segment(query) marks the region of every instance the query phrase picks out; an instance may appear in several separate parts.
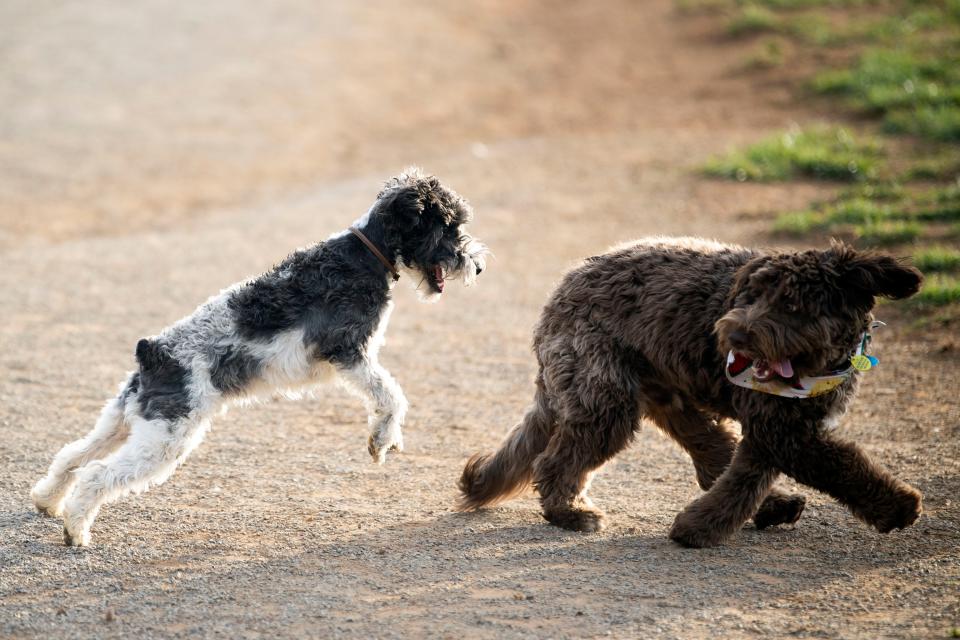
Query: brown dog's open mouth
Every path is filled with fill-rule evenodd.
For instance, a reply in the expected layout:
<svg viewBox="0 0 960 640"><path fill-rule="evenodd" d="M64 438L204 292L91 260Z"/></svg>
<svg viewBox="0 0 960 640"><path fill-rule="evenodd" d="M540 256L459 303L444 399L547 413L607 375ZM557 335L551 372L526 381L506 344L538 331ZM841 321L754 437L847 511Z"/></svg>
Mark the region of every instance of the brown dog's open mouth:
<svg viewBox="0 0 960 640"><path fill-rule="evenodd" d="M753 370L752 377L759 382L767 382L777 378L787 381L792 381L796 375L790 359L783 359L775 362L761 359L754 359L742 353L733 352L733 358L728 363L727 368L729 373L735 376L740 374L752 365Z"/></svg>
<svg viewBox="0 0 960 640"><path fill-rule="evenodd" d="M790 359L783 359L783 360L772 362L764 360L757 360L753 362L754 378L761 382L766 382L778 377L784 380L790 380L794 378L795 374Z"/></svg>

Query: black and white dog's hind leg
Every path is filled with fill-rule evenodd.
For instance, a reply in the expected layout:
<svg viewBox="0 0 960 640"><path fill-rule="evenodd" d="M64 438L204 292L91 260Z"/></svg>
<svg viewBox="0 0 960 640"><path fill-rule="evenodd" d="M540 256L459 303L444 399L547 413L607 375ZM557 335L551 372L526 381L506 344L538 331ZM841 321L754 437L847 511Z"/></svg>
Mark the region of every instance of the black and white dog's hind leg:
<svg viewBox="0 0 960 640"><path fill-rule="evenodd" d="M200 442L209 425L209 420L189 416L173 421L163 419L147 420L141 416L132 416L129 438L114 454L103 460L92 461L77 471L76 486L63 507L64 541L69 545L86 546L90 541L90 528L102 505L110 503L130 493L140 493L163 482L172 475L176 468Z"/></svg>
<svg viewBox="0 0 960 640"><path fill-rule="evenodd" d="M75 471L92 461L106 457L122 445L130 431L124 419L124 391L130 383L129 379L121 387L120 394L106 403L94 428L85 436L64 446L55 457L46 476L37 483L31 493L31 497L38 510L48 515L57 517L61 515L66 498L76 482Z"/></svg>
<svg viewBox="0 0 960 640"><path fill-rule="evenodd" d="M223 404L219 395L210 387L206 367L201 365L189 372L155 340L141 340L136 349L141 371L131 375L117 398L107 405L93 432L85 438L64 448L65 453L87 440L99 443L99 448L87 446L83 461L76 455L68 462L76 470L68 473L74 480L68 484L60 509L64 524L64 540L69 545L86 546L90 540L90 528L101 507L131 493L140 493L165 481L201 441L213 415ZM64 463L58 466L56 459L47 479L68 465L62 451L58 458L64 457ZM107 432L107 421L113 421L114 430L109 438L97 438L98 434ZM35 502L42 483L34 491Z"/></svg>

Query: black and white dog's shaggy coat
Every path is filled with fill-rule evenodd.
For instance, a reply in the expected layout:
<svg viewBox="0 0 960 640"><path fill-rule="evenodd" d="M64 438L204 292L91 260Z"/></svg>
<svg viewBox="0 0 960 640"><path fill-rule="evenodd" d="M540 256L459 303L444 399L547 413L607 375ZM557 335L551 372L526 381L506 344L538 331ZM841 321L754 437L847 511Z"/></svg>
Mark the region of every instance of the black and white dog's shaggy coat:
<svg viewBox="0 0 960 640"><path fill-rule="evenodd" d="M469 285L484 268L485 248L464 231L472 213L468 203L434 178L412 169L388 182L369 211L354 225L381 253L385 263L349 229L289 256L269 272L226 289L199 307L195 312L154 337L140 340L135 349L140 369L129 374L118 395L107 403L93 431L59 451L46 476L32 489L33 502L42 513L63 517L66 544L89 545L91 526L101 506L131 492L141 492L166 480L202 439L213 416L230 403L278 392L295 392L338 379L364 398L369 412L369 453L381 464L388 450L400 450L407 402L398 384L377 360L392 307L391 292L399 269L413 276L423 297L435 300L443 291L445 277L459 277Z"/></svg>

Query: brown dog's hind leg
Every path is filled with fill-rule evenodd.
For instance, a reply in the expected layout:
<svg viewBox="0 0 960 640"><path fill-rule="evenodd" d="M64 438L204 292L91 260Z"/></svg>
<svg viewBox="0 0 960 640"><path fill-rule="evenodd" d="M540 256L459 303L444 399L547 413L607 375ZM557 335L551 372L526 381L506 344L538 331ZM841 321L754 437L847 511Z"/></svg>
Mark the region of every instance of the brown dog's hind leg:
<svg viewBox="0 0 960 640"><path fill-rule="evenodd" d="M631 388L631 377L623 370L614 367L609 359L610 364L602 371L594 370L594 375L581 386L573 385L567 387L564 396L558 404L563 407L563 415L558 418L546 449L535 461L533 467L533 480L540 497L544 517L555 526L578 531L599 531L604 527L602 511L596 510L586 494L593 472L623 449L631 441L639 422L639 405L636 392ZM585 366L578 373L582 375L589 370Z"/></svg>
<svg viewBox="0 0 960 640"><path fill-rule="evenodd" d="M565 529L588 532L600 531L604 528L603 513L594 507L586 493L593 472L628 444L633 434L633 428L606 429L599 425L578 425L575 429L563 423L557 427L546 449L534 463L534 483L539 493L544 516L550 523Z"/></svg>
<svg viewBox="0 0 960 640"><path fill-rule="evenodd" d="M729 464L737 445L737 436L730 428L726 421L712 419L696 409L685 404L679 406L651 405L647 411L648 417L662 430L670 436L691 456L699 486L707 492ZM789 494L773 486L753 517L756 528L761 529L782 524L791 524L797 521L805 508L805 497L800 494Z"/></svg>
<svg viewBox="0 0 960 640"><path fill-rule="evenodd" d="M757 510L779 473L762 461L748 441L741 441L729 466L717 480L708 492L689 505L677 516L670 532L670 538L687 547L709 547L718 545L735 533Z"/></svg>
<svg viewBox="0 0 960 640"><path fill-rule="evenodd" d="M551 348L541 347L542 380L555 408L555 419L552 432L546 447L533 463L533 482L539 494L544 517L555 526L578 531L597 531L603 529L603 513L593 507L586 493L593 472L624 448L631 441L639 422L640 398L636 365L630 353L618 348L601 335L591 333L575 344L544 343Z"/></svg>
<svg viewBox="0 0 960 640"><path fill-rule="evenodd" d="M803 452L802 456L778 455L776 462L779 468L798 481L830 495L849 508L856 517L873 526L882 534L912 525L922 512L922 494L914 488L898 480L871 460L854 443L818 436L807 437L782 449ZM778 449L772 449L775 456Z"/></svg>

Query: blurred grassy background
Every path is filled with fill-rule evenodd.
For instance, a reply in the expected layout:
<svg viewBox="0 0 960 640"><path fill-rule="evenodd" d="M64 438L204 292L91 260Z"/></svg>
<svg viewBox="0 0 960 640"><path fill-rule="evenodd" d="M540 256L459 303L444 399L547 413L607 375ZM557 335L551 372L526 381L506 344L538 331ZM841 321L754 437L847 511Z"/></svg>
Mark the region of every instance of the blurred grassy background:
<svg viewBox="0 0 960 640"><path fill-rule="evenodd" d="M851 183L830 198L813 202L803 210L775 212L770 218L771 234L821 240L828 236L841 237L864 247L881 247L902 255L912 255L914 263L930 275L921 293L907 304L933 309L933 317L950 324L960 317L960 0L677 0L680 12L715 14L717 32L728 38L757 40L754 50L741 65L744 73L768 74L793 84L798 95L826 103L841 115L842 123L801 123L786 131L706 161L702 170L707 176L742 181L812 180Z"/></svg>

